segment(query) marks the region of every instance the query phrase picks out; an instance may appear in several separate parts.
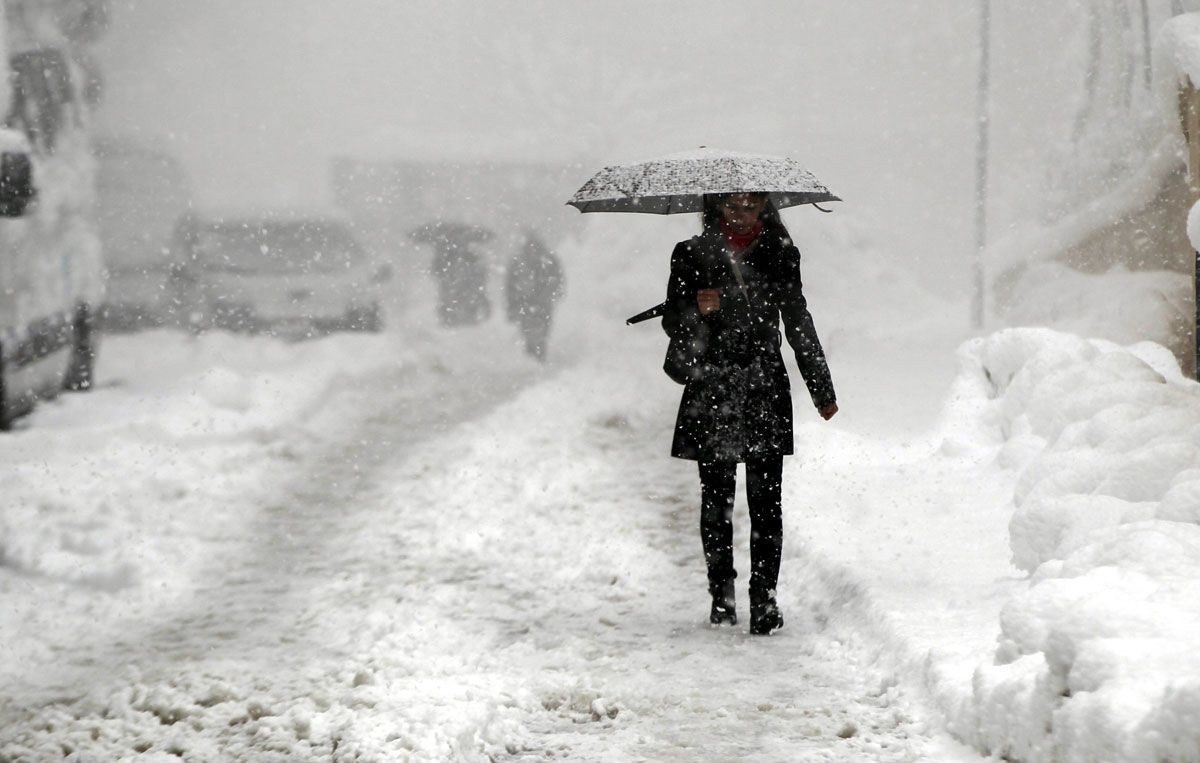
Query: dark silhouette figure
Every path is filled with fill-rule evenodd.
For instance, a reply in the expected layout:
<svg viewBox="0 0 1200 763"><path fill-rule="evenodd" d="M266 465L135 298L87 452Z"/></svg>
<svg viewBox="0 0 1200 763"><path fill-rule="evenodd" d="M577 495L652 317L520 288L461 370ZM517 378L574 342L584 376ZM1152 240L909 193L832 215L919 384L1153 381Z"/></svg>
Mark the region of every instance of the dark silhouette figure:
<svg viewBox="0 0 1200 763"><path fill-rule="evenodd" d="M564 281L561 266L557 258L536 233L528 232L524 243L510 261L505 276L505 295L508 320L517 324L524 341L526 352L541 362L545 361L554 305L563 295Z"/></svg>
<svg viewBox="0 0 1200 763"><path fill-rule="evenodd" d="M479 255L471 249L471 244L489 240L493 234L484 229L459 223L443 221L429 224L413 232L412 239L417 242L431 244L434 249L431 270L438 284L438 303L437 310L439 321L443 326L458 326L475 324L485 320L491 315L491 304L487 292L487 267Z"/></svg>
<svg viewBox="0 0 1200 763"><path fill-rule="evenodd" d="M793 423L790 384L781 351L780 323L818 413L828 421L838 410L832 379L802 289L799 253L766 194L736 194L705 197L702 233L674 248L662 327L681 350L679 359L667 358L672 377L684 384L671 451L673 456L697 461L701 486L701 535L712 602L710 623L736 624L732 522L737 463L744 463L751 527L750 632L767 635L784 624L775 596L782 550L781 492L783 457L793 453Z"/></svg>

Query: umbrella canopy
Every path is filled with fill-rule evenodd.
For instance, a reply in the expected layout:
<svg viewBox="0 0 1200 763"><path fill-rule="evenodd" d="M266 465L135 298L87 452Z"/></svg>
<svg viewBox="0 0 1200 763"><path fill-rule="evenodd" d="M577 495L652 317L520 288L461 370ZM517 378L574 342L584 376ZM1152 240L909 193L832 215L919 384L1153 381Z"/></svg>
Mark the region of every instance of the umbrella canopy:
<svg viewBox="0 0 1200 763"><path fill-rule="evenodd" d="M704 194L747 193L768 193L777 208L839 200L811 173L793 160L781 157L702 148L633 164L612 166L602 169L583 185L567 203L583 212L631 212L657 214L701 212Z"/></svg>

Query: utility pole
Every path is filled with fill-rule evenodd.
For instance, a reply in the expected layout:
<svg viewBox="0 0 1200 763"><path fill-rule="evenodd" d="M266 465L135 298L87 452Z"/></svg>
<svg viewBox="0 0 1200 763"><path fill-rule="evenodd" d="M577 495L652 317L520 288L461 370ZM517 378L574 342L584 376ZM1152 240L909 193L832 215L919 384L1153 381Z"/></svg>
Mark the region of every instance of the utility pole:
<svg viewBox="0 0 1200 763"><path fill-rule="evenodd" d="M971 320L973 329L982 329L984 325L985 309L985 292L984 251L987 241L987 201L989 134L990 44L991 0L981 0L980 19L980 54L977 99L977 132L975 214L976 246L973 277L974 284L971 307Z"/></svg>
<svg viewBox="0 0 1200 763"><path fill-rule="evenodd" d="M1140 0L1140 5L1142 24L1143 81L1144 89L1148 92L1152 89L1153 75L1151 27L1151 21L1148 0Z"/></svg>

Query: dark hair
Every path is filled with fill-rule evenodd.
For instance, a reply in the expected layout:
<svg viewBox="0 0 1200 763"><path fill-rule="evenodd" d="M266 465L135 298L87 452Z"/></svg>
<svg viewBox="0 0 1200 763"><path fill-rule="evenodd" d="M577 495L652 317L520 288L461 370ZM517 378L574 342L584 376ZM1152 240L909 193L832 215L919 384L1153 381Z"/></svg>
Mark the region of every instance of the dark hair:
<svg viewBox="0 0 1200 763"><path fill-rule="evenodd" d="M736 194L704 194L703 199L703 208L701 214L703 232L718 231L722 217L721 206L726 199ZM763 224L764 230L773 232L783 239L790 239L790 235L781 219L779 211L768 194L767 199L763 210L759 217Z"/></svg>

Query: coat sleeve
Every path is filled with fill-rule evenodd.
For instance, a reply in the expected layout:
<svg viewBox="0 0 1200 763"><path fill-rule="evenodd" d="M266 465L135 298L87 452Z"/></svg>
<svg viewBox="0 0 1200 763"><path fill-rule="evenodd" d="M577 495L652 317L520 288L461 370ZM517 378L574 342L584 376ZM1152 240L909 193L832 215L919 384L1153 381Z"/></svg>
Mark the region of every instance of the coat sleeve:
<svg viewBox="0 0 1200 763"><path fill-rule="evenodd" d="M671 268L662 320L662 328L667 335L673 338L692 330L699 324L701 319L697 302L697 296L699 275L689 243L685 241L676 245L671 260Z"/></svg>
<svg viewBox="0 0 1200 763"><path fill-rule="evenodd" d="M783 265L778 284L778 301L786 338L795 353L797 363L815 406L819 409L835 402L836 397L828 365L803 293L800 269L800 254L794 246L788 245L783 251L782 261Z"/></svg>

